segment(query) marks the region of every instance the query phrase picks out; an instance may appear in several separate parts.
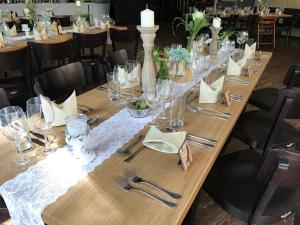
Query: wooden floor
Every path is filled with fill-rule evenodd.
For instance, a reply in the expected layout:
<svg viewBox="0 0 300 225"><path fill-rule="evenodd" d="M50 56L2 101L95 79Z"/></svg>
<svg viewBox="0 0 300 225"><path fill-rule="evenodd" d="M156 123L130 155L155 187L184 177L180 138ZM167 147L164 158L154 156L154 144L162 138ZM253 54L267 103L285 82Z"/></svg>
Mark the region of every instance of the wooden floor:
<svg viewBox="0 0 300 225"><path fill-rule="evenodd" d="M286 49L284 45L284 40L279 38L277 42L277 47L274 51L274 54L272 59L260 81L259 87L271 86L276 87L282 87L282 81L289 65L294 64L300 63L300 39L292 39L290 45ZM200 198L201 200L197 212L196 220L194 224L199 225L243 225L247 224L232 217L223 210L203 191L201 191ZM157 34L156 45L163 47L173 42L178 42L182 41L182 37L179 33L177 39L173 37L172 32L169 26L162 26ZM3 210L0 209L0 221L1 225L10 225L12 224L7 216L4 215ZM236 141L229 145L230 151L246 148L240 143ZM284 221L275 225L293 225L293 218L291 217ZM264 49L272 51L274 49Z"/></svg>

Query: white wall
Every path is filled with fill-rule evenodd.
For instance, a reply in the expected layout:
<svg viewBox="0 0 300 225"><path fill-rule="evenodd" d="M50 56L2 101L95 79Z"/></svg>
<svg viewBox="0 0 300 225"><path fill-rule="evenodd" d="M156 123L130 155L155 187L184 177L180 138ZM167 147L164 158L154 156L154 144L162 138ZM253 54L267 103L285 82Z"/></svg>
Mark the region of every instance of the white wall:
<svg viewBox="0 0 300 225"><path fill-rule="evenodd" d="M300 9L300 0L269 0L269 5L272 7L278 7L291 8L295 8Z"/></svg>

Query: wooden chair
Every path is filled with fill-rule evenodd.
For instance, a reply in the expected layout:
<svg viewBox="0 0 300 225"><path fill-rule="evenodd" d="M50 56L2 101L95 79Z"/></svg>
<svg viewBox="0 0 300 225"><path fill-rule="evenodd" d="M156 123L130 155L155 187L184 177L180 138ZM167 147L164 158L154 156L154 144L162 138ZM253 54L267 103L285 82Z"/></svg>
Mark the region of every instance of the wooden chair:
<svg viewBox="0 0 300 225"><path fill-rule="evenodd" d="M28 44L30 47L31 51L34 61L34 68L37 76L45 72L53 69L60 66L65 65L73 61L74 59L73 48L73 44L72 40L67 40L65 41L55 43L51 43L29 42Z"/></svg>
<svg viewBox="0 0 300 225"><path fill-rule="evenodd" d="M5 107L10 106L10 104L6 93L4 89L2 88L0 88L0 109L5 108Z"/></svg>
<svg viewBox="0 0 300 225"><path fill-rule="evenodd" d="M14 104L18 105L25 101L28 97L32 96L33 92L33 86L31 72L31 64L29 54L29 50L27 46L13 51L6 51L0 52L0 72L4 76L0 80L0 88L4 89L8 95L8 99Z"/></svg>
<svg viewBox="0 0 300 225"><path fill-rule="evenodd" d="M231 15L228 17L223 19L223 23L222 25L224 30L227 31L236 31L237 25L239 19L239 15Z"/></svg>
<svg viewBox="0 0 300 225"><path fill-rule="evenodd" d="M120 50L113 52L108 56L104 59L106 63L108 68L109 68L109 71L112 71L114 67L114 66L119 65L125 65L125 64L128 59L127 51L125 49L121 49L123 50Z"/></svg>
<svg viewBox="0 0 300 225"><path fill-rule="evenodd" d="M54 21L56 21L58 24L59 25L63 27L65 27L72 26L72 22L71 21L70 16L52 16L51 19L51 24Z"/></svg>
<svg viewBox="0 0 300 225"><path fill-rule="evenodd" d="M139 42L139 34L138 30L134 27L128 27L128 30L120 30L112 28L109 30L110 34L110 37L112 41L113 52L118 50L117 46L118 42L119 44L124 43L130 43L133 45L131 49L127 49L128 52L132 59L135 59L137 55L137 51Z"/></svg>
<svg viewBox="0 0 300 225"><path fill-rule="evenodd" d="M286 47L288 47L289 41L289 39L291 35L292 29L295 25L299 19L300 18L300 14L293 14L293 16L288 18L284 18L282 19L282 23L277 22L277 29L280 33L284 31L286 33L285 37L286 37L285 43Z"/></svg>
<svg viewBox="0 0 300 225"><path fill-rule="evenodd" d="M279 94L279 89L270 87L268 88L263 88L255 90L252 94L250 98L248 103L262 109L266 111L271 111L274 105L275 104ZM299 64L297 65L292 65L290 66L286 75L283 81L284 86L285 84L285 88L287 88L300 87L300 66Z"/></svg>
<svg viewBox="0 0 300 225"><path fill-rule="evenodd" d="M276 26L277 18L275 17L271 17L263 16L265 17L261 17L258 23L257 35L258 47L259 49L260 47L260 45L273 45L273 48L277 47L276 46ZM270 37L271 38L271 42L269 42L263 39L268 38L266 37Z"/></svg>
<svg viewBox="0 0 300 225"><path fill-rule="evenodd" d="M104 61L103 60L105 56L106 50L107 34L106 32L103 32L99 33L93 33L87 34L77 33L73 33L73 35L74 45L76 50L75 54L76 56L76 60L81 62L85 68L87 66L91 67L93 79L94 82L98 83L103 80L105 80L105 76L101 77L99 75L99 65L104 65ZM101 48L101 51L98 53L96 53L97 48ZM87 48L89 51L89 53L86 52ZM103 72L105 72L104 69L103 67Z"/></svg>
<svg viewBox="0 0 300 225"><path fill-rule="evenodd" d="M59 67L45 73L35 78L35 83L34 88L37 95L43 95L48 97L52 100L55 100L59 102L63 100L71 94L75 90L77 94L80 94L83 90L85 83L84 73L82 68L82 64L80 62L76 62L70 64Z"/></svg>
<svg viewBox="0 0 300 225"><path fill-rule="evenodd" d="M271 112L267 112L262 110L255 110L243 113L240 117L232 132L232 136L237 138L249 146L254 149L259 149L263 151L263 153L267 152L270 149L276 147L283 147L287 146L296 145L299 137L298 130L294 126L284 120L289 119L296 119L300 118L300 91L292 89L283 89L279 91L279 95L273 108Z"/></svg>
<svg viewBox="0 0 300 225"><path fill-rule="evenodd" d="M204 188L209 195L226 211L233 216L244 221L250 225L258 225L269 224L284 220L294 212L299 204L300 170L300 155L299 151L293 151L286 148L280 149L270 149L265 158L257 152L250 149L241 151L223 156L216 162L205 181Z"/></svg>

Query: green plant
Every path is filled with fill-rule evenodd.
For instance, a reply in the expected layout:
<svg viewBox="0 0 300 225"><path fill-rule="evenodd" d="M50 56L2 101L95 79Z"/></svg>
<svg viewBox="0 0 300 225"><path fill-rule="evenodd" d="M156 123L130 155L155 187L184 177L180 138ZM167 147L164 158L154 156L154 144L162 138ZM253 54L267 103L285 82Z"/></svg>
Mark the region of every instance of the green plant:
<svg viewBox="0 0 300 225"><path fill-rule="evenodd" d="M168 79L169 75L168 74L168 68L169 56L165 50L163 49L154 49L152 52L152 57L154 62L159 66L158 77L159 78L164 79Z"/></svg>
<svg viewBox="0 0 300 225"><path fill-rule="evenodd" d="M34 2L31 1L33 0L28 0L25 5L24 12L25 14L28 18L31 24L35 23L37 19L36 10L36 6Z"/></svg>
<svg viewBox="0 0 300 225"><path fill-rule="evenodd" d="M222 42L227 38L228 39L233 36L236 35L236 31L224 31L220 33L219 38L219 42L221 43Z"/></svg>

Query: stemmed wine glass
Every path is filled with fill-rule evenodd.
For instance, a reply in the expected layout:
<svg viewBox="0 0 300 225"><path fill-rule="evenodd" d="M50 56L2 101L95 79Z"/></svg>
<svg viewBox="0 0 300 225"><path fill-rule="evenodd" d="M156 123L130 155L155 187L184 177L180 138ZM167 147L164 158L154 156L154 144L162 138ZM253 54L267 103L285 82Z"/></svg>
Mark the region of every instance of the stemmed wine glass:
<svg viewBox="0 0 300 225"><path fill-rule="evenodd" d="M125 66L123 65L115 65L113 69L114 77L114 79L116 79L115 83L117 84L117 93L118 91L119 100L120 104L126 104L126 100L124 94L123 95L123 90L126 85L127 81L126 76Z"/></svg>
<svg viewBox="0 0 300 225"><path fill-rule="evenodd" d="M32 144L29 131L28 130L28 126L25 114L21 108L17 106L10 106L0 110L0 118L1 128L3 135L9 139L12 143L19 157L18 164L20 165L24 165L28 163L29 159L24 157L23 153L32 149Z"/></svg>
<svg viewBox="0 0 300 225"><path fill-rule="evenodd" d="M40 132L44 133L45 141L45 146L44 153L47 153L52 151L53 149L50 144L51 144L48 139L46 135L46 132L52 127L55 120L55 115L54 110L49 100L48 104L42 105L40 97L34 97L26 101L26 108L28 121L32 128L37 131Z"/></svg>
<svg viewBox="0 0 300 225"><path fill-rule="evenodd" d="M134 99L136 98L134 94L134 84L138 81L140 68L140 64L138 60L127 60L125 64L125 68L126 74L125 72L126 79L130 84L131 82L131 87L132 99Z"/></svg>
<svg viewBox="0 0 300 225"><path fill-rule="evenodd" d="M246 31L240 31L242 32L238 32L237 35L237 42L239 45L240 50L241 48L241 53L243 52L242 49L242 45L246 43L248 39L248 32Z"/></svg>
<svg viewBox="0 0 300 225"><path fill-rule="evenodd" d="M164 120L162 121L168 120L169 117L168 116L166 112L166 102L170 100L173 94L174 87L174 83L172 80L162 79L158 79L156 86L157 90L157 95L158 95L162 102L163 112L160 114L159 119Z"/></svg>
<svg viewBox="0 0 300 225"><path fill-rule="evenodd" d="M153 88L148 88L144 91L143 95L146 100L147 100L149 107L150 107L153 114L154 115L152 120L150 124L152 126L156 126L155 113L159 107L161 102L161 101L158 95L156 88L155 87Z"/></svg>

